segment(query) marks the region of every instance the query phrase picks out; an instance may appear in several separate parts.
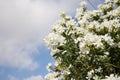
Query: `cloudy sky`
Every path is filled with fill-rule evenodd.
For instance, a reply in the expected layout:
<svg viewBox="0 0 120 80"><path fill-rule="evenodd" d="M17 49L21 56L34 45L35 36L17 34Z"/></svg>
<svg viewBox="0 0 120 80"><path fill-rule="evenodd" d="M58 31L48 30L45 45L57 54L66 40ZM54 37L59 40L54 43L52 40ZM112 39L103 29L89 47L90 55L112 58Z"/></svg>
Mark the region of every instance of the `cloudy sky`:
<svg viewBox="0 0 120 80"><path fill-rule="evenodd" d="M42 78L46 73L47 75L46 65L50 62L54 62L54 61L50 55L50 52L45 45L44 41L43 40L44 38L51 30L52 25L59 19L59 14L61 11L65 11L68 15L74 16L77 8L79 7L79 4L81 0L0 0L0 80L42 80ZM92 0L92 4L97 4L102 2L99 0ZM88 5L89 9L94 9L89 3Z"/></svg>

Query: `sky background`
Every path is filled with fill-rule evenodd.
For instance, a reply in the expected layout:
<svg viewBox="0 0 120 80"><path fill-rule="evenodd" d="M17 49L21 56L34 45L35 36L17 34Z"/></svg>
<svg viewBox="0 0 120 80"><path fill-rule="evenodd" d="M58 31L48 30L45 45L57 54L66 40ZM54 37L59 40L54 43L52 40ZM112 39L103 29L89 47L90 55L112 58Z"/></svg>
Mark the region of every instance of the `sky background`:
<svg viewBox="0 0 120 80"><path fill-rule="evenodd" d="M47 64L50 62L52 62L53 64L54 61L50 55L50 49L49 51L43 40L45 36L47 36L50 32L53 24L59 19L59 15L61 11L65 11L68 15L74 16L76 11L76 8L79 8L79 4L81 0L0 0L0 80L42 80L42 76L43 77L48 73L46 69ZM100 3L102 3L103 0L91 0L93 5L95 6ZM89 4L88 3L88 7L90 10L95 9Z"/></svg>

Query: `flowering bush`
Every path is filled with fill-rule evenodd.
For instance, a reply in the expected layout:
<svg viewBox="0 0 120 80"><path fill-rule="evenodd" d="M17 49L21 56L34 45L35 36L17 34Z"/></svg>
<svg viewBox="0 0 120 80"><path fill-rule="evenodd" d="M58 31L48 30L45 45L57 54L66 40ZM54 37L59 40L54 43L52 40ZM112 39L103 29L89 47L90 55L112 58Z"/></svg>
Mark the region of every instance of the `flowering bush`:
<svg viewBox="0 0 120 80"><path fill-rule="evenodd" d="M49 64L47 67L50 73L49 73L45 76L46 80L120 80L120 0L106 0L104 4L101 4L97 7L99 8L98 10L88 11L86 7L86 3L82 1L80 8L77 9L76 16L73 18L69 16L68 16L64 13L61 14L61 20L58 20L56 24L53 27L52 31L45 39L45 41L51 51L51 55L53 56L55 60L55 64Z"/></svg>

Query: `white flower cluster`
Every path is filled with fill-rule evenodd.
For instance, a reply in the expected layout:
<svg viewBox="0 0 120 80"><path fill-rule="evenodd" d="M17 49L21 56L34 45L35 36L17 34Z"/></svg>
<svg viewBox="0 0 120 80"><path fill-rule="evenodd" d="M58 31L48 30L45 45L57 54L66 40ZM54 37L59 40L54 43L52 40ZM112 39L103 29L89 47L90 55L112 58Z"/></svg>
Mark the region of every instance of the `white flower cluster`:
<svg viewBox="0 0 120 80"><path fill-rule="evenodd" d="M120 77L116 75L112 74L109 75L111 76L106 76L105 79L100 79L99 76L98 76L94 74L96 71L92 70L90 71L89 71L87 75L88 75L87 79L90 80L92 78L95 80L120 80ZM99 69L97 69L99 73L101 69L100 67Z"/></svg>
<svg viewBox="0 0 120 80"><path fill-rule="evenodd" d="M99 76L95 75L95 72L101 72L101 66L100 68L93 70L89 71L87 74L88 77L85 77L89 80L92 78L95 80L100 80Z"/></svg>
<svg viewBox="0 0 120 80"><path fill-rule="evenodd" d="M88 11L86 7L86 3L84 2L80 3L80 8L77 9L76 16L73 18L69 16L67 16L63 11L61 15L62 19L58 21L57 22L53 27L52 31L45 39L45 41L51 51L51 55L53 56L56 61L54 65L50 64L48 64L47 68L50 73L49 73L45 76L46 80L87 80L85 79L92 80L120 80L120 31L120 0L105 0L105 3L98 6L99 10ZM110 75L111 76L106 76L106 75Z"/></svg>
<svg viewBox="0 0 120 80"><path fill-rule="evenodd" d="M57 48L58 45L63 45L65 42L65 38L59 34L51 33L46 37L45 41L50 49L51 49L52 53L51 51L51 55L53 55L59 51Z"/></svg>
<svg viewBox="0 0 120 80"><path fill-rule="evenodd" d="M57 76L57 73L48 73L45 77L46 80L59 80Z"/></svg>
<svg viewBox="0 0 120 80"><path fill-rule="evenodd" d="M118 75L110 74L110 76L106 76L106 79L101 79L104 80L120 80L120 77L116 76Z"/></svg>

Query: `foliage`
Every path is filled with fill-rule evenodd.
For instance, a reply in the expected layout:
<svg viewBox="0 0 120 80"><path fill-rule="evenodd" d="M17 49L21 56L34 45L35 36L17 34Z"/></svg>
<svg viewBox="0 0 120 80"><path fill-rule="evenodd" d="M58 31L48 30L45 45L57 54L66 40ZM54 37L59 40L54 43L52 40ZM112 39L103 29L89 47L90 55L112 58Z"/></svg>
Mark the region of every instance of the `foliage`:
<svg viewBox="0 0 120 80"><path fill-rule="evenodd" d="M49 64L47 67L50 72L46 75L46 79L49 80L120 80L120 31L120 0L116 0L110 1L112 0L106 0L104 4L101 4L97 7L99 8L98 10L88 11L86 7L86 3L82 1L80 8L77 9L76 16L73 18L69 16L68 16L64 13L61 14L61 20L58 20L56 24L54 25L52 30L53 30L45 39L45 41L51 51L51 55L53 56L55 60L55 65Z"/></svg>

